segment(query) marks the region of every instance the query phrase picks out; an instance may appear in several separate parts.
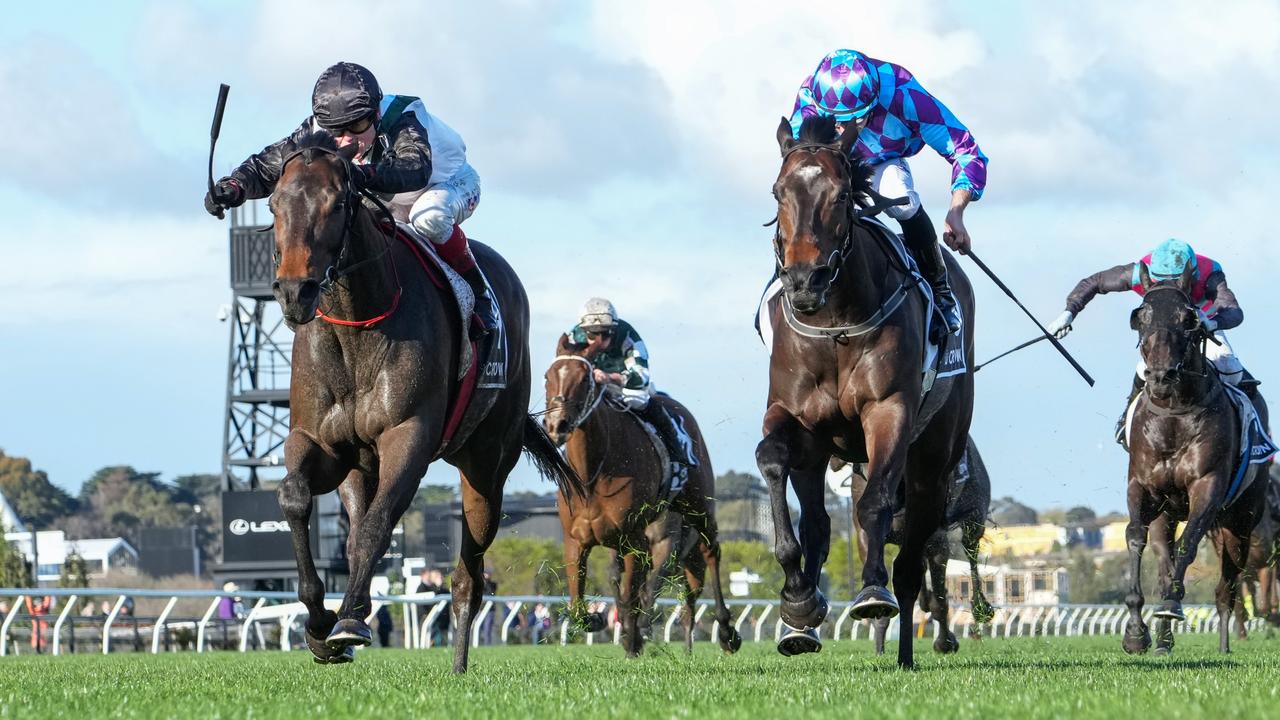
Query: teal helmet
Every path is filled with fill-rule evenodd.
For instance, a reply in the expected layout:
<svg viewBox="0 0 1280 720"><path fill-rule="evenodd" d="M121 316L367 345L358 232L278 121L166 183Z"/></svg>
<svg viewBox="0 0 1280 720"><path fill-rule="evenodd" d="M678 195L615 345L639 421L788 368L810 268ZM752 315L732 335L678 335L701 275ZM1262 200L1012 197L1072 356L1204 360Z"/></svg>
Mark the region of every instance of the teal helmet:
<svg viewBox="0 0 1280 720"><path fill-rule="evenodd" d="M1197 270L1196 255L1191 246L1183 241L1171 238L1163 242L1152 252L1149 267L1149 276L1156 281L1166 281L1178 279L1190 262L1194 274Z"/></svg>

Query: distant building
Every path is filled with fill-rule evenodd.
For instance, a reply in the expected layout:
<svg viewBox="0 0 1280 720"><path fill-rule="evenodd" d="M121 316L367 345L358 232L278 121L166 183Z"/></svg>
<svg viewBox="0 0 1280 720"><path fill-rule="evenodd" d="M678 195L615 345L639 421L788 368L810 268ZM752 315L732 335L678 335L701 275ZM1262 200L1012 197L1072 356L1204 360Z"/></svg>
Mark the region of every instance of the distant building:
<svg viewBox="0 0 1280 720"><path fill-rule="evenodd" d="M1018 568L1008 564L996 565L978 564L978 574L983 586L983 593L994 606L1024 605L1054 605L1067 603L1069 587L1067 569L1044 562L1029 562ZM947 562L946 580L949 599L953 602L967 603L970 597L971 587L970 569L966 561L952 559Z"/></svg>
<svg viewBox="0 0 1280 720"><path fill-rule="evenodd" d="M90 578L101 577L112 571L127 570L136 570L138 562L138 551L123 538L110 538L67 540L62 530L36 532L39 565L37 572L38 583L56 583L59 579L67 556L75 552L85 560ZM14 544L29 561L33 556L30 532L7 532L4 539Z"/></svg>

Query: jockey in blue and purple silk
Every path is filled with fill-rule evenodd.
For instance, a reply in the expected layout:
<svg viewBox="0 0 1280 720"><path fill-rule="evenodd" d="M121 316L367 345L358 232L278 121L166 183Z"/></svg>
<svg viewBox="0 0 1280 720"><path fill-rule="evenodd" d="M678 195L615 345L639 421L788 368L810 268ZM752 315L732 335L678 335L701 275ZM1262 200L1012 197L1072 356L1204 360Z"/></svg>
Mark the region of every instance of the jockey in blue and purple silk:
<svg viewBox="0 0 1280 720"><path fill-rule="evenodd" d="M911 73L900 66L866 56L854 50L841 49L828 54L800 87L790 119L794 136L806 116L834 116L840 131L858 132L858 139L850 152L873 170L873 190L888 198L907 198L908 203L885 210L901 225L906 243L916 258L953 333L962 325L932 222L922 208L907 160L929 145L952 165L951 205L944 222L943 240L953 249L966 252L972 243L962 217L967 204L980 198L985 188L987 160L971 133L948 108L926 91Z"/></svg>

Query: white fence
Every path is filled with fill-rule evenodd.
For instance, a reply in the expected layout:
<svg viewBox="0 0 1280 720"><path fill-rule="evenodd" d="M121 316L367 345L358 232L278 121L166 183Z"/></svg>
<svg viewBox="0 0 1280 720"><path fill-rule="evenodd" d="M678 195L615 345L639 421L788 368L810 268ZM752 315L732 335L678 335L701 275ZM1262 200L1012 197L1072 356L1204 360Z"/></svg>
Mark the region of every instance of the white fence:
<svg viewBox="0 0 1280 720"><path fill-rule="evenodd" d="M277 647L285 652L301 644L301 622L308 612L292 592L235 592L243 607L235 618L213 618L228 593L213 590L179 591L110 588L56 589L7 589L0 589L0 601L9 604L0 627L0 657L24 649L16 640L38 640L38 647L58 655L65 651L64 634L105 654L122 645L155 653L187 645L202 653L217 645L213 629L221 629L222 646L244 651ZM986 637L1112 635L1122 632L1128 609L1113 605L1022 605L998 608L991 622L977 625L965 605L952 607L949 630L964 637L978 632ZM473 624L471 643L556 642L566 645L575 635L562 611L569 599L563 596L486 596ZM409 649L428 648L448 635L440 614L448 612L449 595L422 594L374 596L370 622L384 605L400 618L400 644ZM775 600L737 599L727 600L735 628L748 641L778 641L784 631ZM866 640L872 636L868 622L851 620L849 602L832 601L830 614L818 631L823 640ZM684 604L676 600L662 597L651 632L654 638L669 643L676 634ZM1219 620L1213 605L1184 605L1186 622L1175 624L1175 632L1217 632ZM163 611L154 617L120 616L128 598L167 598ZM695 641L717 638L717 624L707 613L713 602L703 598L695 610ZM26 597L57 597L56 618L49 629L51 615L27 615ZM171 617L180 598L209 601L201 617ZM526 610L542 604L556 623L551 627L528 627ZM611 622L606 630L584 635L584 643L620 642L620 626ZM108 600L111 608L104 616L76 616L75 610L99 598ZM931 636L936 625L917 610L913 618L913 632L919 637ZM609 617L615 605L610 598L586 598ZM77 623L91 627L92 639L63 628ZM343 595L326 595L325 607L338 608ZM1263 620L1251 617L1246 627L1252 631L1262 627ZM899 624L896 619L889 624L889 640L897 637ZM184 631L191 642L175 642L173 634ZM1153 610L1145 609L1144 618L1150 623Z"/></svg>

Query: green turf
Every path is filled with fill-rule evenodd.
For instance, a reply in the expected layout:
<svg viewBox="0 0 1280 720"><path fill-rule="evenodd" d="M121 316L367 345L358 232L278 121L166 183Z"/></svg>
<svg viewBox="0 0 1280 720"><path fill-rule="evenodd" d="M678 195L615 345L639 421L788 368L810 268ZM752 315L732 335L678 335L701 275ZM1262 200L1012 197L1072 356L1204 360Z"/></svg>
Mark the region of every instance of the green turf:
<svg viewBox="0 0 1280 720"><path fill-rule="evenodd" d="M874 658L866 641L829 644L820 654L794 658L779 657L771 643L748 643L737 656L727 657L703 642L689 658L667 646L651 645L645 658L627 662L613 646L479 648L473 651L471 672L462 678L450 675L448 651L367 650L347 666L316 666L305 652L239 653L0 658L0 717L63 717L332 718L353 716L387 718L643 717L928 718L1117 718L1275 717L1280 704L1280 640L1256 636L1220 657L1214 635L1180 636L1175 658L1124 656L1117 637L965 641L958 656L938 657L923 642L917 644L918 669L909 673L896 670L890 657Z"/></svg>

